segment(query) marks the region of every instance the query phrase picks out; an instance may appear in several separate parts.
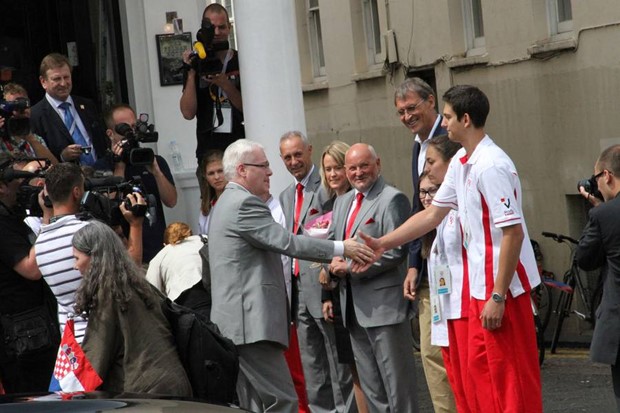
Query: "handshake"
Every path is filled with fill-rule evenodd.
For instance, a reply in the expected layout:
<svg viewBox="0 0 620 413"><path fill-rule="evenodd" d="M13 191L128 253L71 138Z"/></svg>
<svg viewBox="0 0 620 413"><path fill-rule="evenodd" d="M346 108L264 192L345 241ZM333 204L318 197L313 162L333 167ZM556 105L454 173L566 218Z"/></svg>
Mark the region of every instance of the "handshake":
<svg viewBox="0 0 620 413"><path fill-rule="evenodd" d="M381 246L379 240L360 232L358 233L364 244L357 241L357 236L344 241L344 256L352 260L350 270L356 273L364 272L375 262L380 258L385 251ZM330 272L339 277L344 277L349 269L347 263L341 258L335 258L330 265Z"/></svg>

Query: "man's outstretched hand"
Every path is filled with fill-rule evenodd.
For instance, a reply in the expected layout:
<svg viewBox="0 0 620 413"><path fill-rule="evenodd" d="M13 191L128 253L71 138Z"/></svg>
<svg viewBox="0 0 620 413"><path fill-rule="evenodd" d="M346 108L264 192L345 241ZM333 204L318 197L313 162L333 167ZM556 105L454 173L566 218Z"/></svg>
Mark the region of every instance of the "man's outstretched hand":
<svg viewBox="0 0 620 413"><path fill-rule="evenodd" d="M385 251L385 248L381 247L380 244L379 239L367 235L360 231L357 234L373 252L372 257L365 262L361 263L356 261L352 262L351 267L352 272L358 273L366 271L369 267L381 257Z"/></svg>
<svg viewBox="0 0 620 413"><path fill-rule="evenodd" d="M357 242L356 237L344 240L344 256L351 259L353 263L357 263L361 265L365 264L371 260L372 260L374 255L372 249L363 243Z"/></svg>

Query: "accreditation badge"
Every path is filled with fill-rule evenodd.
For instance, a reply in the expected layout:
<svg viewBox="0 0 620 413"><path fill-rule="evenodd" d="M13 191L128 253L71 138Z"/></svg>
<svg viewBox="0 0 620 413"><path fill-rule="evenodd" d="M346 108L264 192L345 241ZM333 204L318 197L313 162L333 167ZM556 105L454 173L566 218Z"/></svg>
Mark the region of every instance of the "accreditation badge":
<svg viewBox="0 0 620 413"><path fill-rule="evenodd" d="M433 274L436 288L437 295L443 295L451 293L451 274L449 266L446 264L440 264L435 266Z"/></svg>

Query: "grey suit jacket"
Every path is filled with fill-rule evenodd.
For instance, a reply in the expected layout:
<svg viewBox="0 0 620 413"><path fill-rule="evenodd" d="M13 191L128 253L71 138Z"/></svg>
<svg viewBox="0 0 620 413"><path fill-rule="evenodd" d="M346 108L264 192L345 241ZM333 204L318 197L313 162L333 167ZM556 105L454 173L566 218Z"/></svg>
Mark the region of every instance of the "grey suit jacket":
<svg viewBox="0 0 620 413"><path fill-rule="evenodd" d="M303 232L302 227L313 219L325 213L324 209L325 205L329 199L327 193L321 185L321 178L317 168L315 167L311 174L307 185L304 189L304 200L300 214L300 224L296 234L300 234ZM320 267L311 267L312 262L300 260L299 264L300 276L299 288L303 290L304 303L313 317L318 319L322 318L322 308L321 295L322 287L319 282L319 277ZM292 232L294 221L295 202L296 194L296 184L292 184L280 194L280 202L285 216L287 229Z"/></svg>
<svg viewBox="0 0 620 413"><path fill-rule="evenodd" d="M350 274L350 280L355 314L359 325L365 328L396 324L403 322L411 315L411 303L403 297L403 284L407 269L407 249L405 245L387 252L365 272ZM406 195L394 188L385 184L384 179L380 177L365 198L351 229L351 237L359 231L374 237L379 237L394 230L409 218L411 207ZM344 236L348 215L355 197L355 190L337 198L334 206L330 238L341 240ZM341 305L344 319L346 324L348 306L346 294L346 282L341 284Z"/></svg>
<svg viewBox="0 0 620 413"><path fill-rule="evenodd" d="M294 235L275 222L267 205L240 185L229 183L211 213L209 229L209 256L212 290L212 303L211 318L219 327L223 335L231 339L237 345L254 343L265 340L278 343L286 347L289 342L289 312L280 254L316 261L329 262L333 256L334 249L333 242Z"/></svg>
<svg viewBox="0 0 620 413"><path fill-rule="evenodd" d="M589 220L583 232L576 250L576 258L580 267L586 270L593 270L607 264L607 271L604 282L602 300L600 305L596 311L596 322L589 353L593 361L611 365L615 365L620 349L620 221L620 195L589 210Z"/></svg>

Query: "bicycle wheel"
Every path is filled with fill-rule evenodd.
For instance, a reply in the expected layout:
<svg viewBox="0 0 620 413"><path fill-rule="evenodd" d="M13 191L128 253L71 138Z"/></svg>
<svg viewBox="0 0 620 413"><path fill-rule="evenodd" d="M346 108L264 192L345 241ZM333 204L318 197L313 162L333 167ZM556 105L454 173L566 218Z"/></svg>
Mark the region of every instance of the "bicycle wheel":
<svg viewBox="0 0 620 413"><path fill-rule="evenodd" d="M565 318L569 314L572 297L572 293L561 292L556 310L558 316L557 321L553 335L550 348L551 354L555 354L562 328L563 323Z"/></svg>
<svg viewBox="0 0 620 413"><path fill-rule="evenodd" d="M551 292L548 286L544 283L545 277L543 277L543 282L538 286L531 291L532 297L537 307L541 323L543 334L548 326L551 317L552 311L552 297Z"/></svg>
<svg viewBox="0 0 620 413"><path fill-rule="evenodd" d="M420 333L419 318L417 313L416 316L412 318L410 323L411 327L412 339L413 343L413 347L415 351L420 351Z"/></svg>
<svg viewBox="0 0 620 413"><path fill-rule="evenodd" d="M543 362L544 362L545 352L544 334L544 330L541 319L539 315L534 315L534 320L536 332L536 337L538 352L539 365L542 366Z"/></svg>

